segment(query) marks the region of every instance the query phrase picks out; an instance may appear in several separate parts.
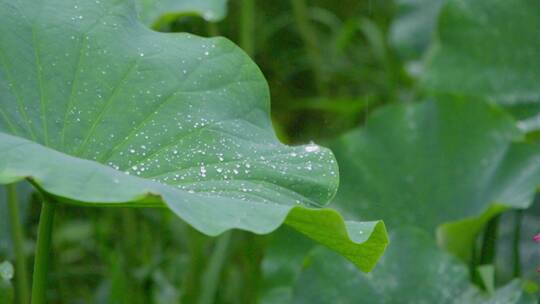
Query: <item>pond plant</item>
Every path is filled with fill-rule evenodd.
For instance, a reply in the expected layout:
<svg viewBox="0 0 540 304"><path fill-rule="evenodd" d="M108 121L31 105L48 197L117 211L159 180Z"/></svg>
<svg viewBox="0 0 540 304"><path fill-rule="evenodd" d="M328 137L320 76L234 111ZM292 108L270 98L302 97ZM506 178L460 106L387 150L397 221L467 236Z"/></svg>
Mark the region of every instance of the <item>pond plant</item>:
<svg viewBox="0 0 540 304"><path fill-rule="evenodd" d="M164 270L164 255L160 250L132 276L142 278L143 299L123 294L114 300L111 283L91 297L97 302L214 303L536 303L540 281L530 273L534 251L522 236L540 217L535 202L540 185L540 2L526 0L392 1L392 22L381 21L375 16L350 16L344 23L324 4L302 0L285 1L291 11L276 19L259 16L279 10L282 6L250 0L229 1L221 0L76 0L0 0L0 185L4 185L0 208L0 259L10 255L14 261L0 263L0 303L46 303L51 301L50 280L58 265L53 262L55 216L60 208L79 209L165 210L180 219L191 233L189 262L178 262L196 268L204 254L203 235L217 238L203 273L180 279ZM26 217L38 205L39 213L31 282L26 259L28 251ZM210 38L180 31L187 17L203 23ZM234 246L252 260L224 274ZM160 220L148 220L152 237L174 226L166 215ZM96 220L93 228L63 229L58 235L103 235ZM232 282L258 281L250 292L238 292L241 282L220 288L220 279ZM249 236L238 245L230 230L243 231ZM239 32L231 35L230 16L240 20ZM292 35L296 49L276 48ZM275 118L271 116L270 97L277 106ZM118 253L106 253L114 266ZM129 227L126 234L146 233ZM184 282L186 291L174 285L177 280ZM157 287L146 293L149 279ZM235 43L219 34L238 39L240 47ZM128 213L122 215L126 222L133 222ZM283 89L283 82L290 82L292 89ZM301 134L286 135L297 128Z"/></svg>

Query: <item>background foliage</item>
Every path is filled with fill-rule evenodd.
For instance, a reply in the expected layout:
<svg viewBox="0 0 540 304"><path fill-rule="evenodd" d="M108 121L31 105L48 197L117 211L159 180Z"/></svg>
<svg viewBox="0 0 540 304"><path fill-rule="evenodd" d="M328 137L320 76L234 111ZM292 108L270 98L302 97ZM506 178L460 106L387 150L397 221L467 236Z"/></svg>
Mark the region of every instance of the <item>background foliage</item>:
<svg viewBox="0 0 540 304"><path fill-rule="evenodd" d="M165 2L141 1L137 4L143 22L162 32L189 32L204 36L224 36L241 46L260 68L270 86L273 126L282 142L293 144L323 143L334 151L340 168L340 187L332 206L352 220L385 220L392 241L376 270L366 275L340 256L320 246L285 226L267 237L236 230L218 239L204 236L164 209L95 209L60 205L55 223L52 265L48 296L51 303L418 303L536 303L540 282L536 269L540 261L540 248L530 240L540 229L540 200L533 202L540 185L539 89L540 39L540 4L528 0L464 1L395 0L359 1L255 0L201 1L199 6L184 6L190 1ZM39 205L24 184L20 192L28 262L32 260ZM0 199L0 260L15 262L9 232L6 202ZM0 290L11 290L10 264L0 264Z"/></svg>

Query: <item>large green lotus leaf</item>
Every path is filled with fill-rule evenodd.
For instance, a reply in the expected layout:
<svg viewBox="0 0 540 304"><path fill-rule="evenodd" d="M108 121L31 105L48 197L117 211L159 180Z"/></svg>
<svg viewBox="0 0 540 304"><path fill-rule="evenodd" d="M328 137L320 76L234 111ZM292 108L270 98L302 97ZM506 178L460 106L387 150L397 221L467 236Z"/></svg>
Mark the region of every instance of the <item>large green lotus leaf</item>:
<svg viewBox="0 0 540 304"><path fill-rule="evenodd" d="M424 84L427 89L434 92L448 92L479 96L486 96L507 107L520 119L524 119L523 128L528 129L540 127L540 58L540 2L525 0L495 0L491 1L475 0L458 1L449 0L440 13L436 38L430 58L427 63Z"/></svg>
<svg viewBox="0 0 540 304"><path fill-rule="evenodd" d="M511 118L497 107L478 100L449 98L412 105L391 106L373 114L364 127L345 135L334 143L333 148L340 165L341 186L335 200L336 205L350 217L363 220L384 219L390 231L402 225L412 225L433 233L441 224L460 220L457 224L449 226L448 231L459 231L459 235L453 237L461 241L449 245L454 252L466 258L473 237L492 216L508 207L523 208L529 206L540 183L540 147L522 142L514 142L522 137Z"/></svg>
<svg viewBox="0 0 540 304"><path fill-rule="evenodd" d="M206 234L216 235L228 229L237 228L259 233L270 233L285 221L305 234L343 253L365 270L371 268L375 262L374 255L359 256L365 246L372 247L371 241L385 240L384 226L378 222L372 239L359 234L356 223L347 223L332 209L314 209L323 206L334 196L338 182L337 165L330 151L313 144L288 148L275 138L269 116L269 94L267 84L256 65L238 48L225 38L206 39L187 34L165 34L153 32L138 22L134 6L130 1L2 1L0 9L0 183L10 183L27 178L39 189L59 201L94 206L167 206L187 222Z"/></svg>
<svg viewBox="0 0 540 304"><path fill-rule="evenodd" d="M227 0L136 0L137 9L139 16L142 22L148 25L162 24L175 19L183 15L196 15L213 22L221 20L225 17L227 9Z"/></svg>
<svg viewBox="0 0 540 304"><path fill-rule="evenodd" d="M497 303L514 304L537 303L533 296L524 292L520 281L514 281L490 294L484 293L470 283L467 266L456 258L440 250L428 234L418 229L404 228L391 233L391 245L372 273L364 274L355 269L340 257L333 253L320 247L311 252L304 263L304 267L293 288L291 303L356 303L383 304L400 303L480 304Z"/></svg>
<svg viewBox="0 0 540 304"><path fill-rule="evenodd" d="M406 60L419 60L427 50L431 42L432 38L434 32L438 14L444 2L443 0L397 0L397 11L395 19L392 23L390 30L389 42L397 51L402 58Z"/></svg>

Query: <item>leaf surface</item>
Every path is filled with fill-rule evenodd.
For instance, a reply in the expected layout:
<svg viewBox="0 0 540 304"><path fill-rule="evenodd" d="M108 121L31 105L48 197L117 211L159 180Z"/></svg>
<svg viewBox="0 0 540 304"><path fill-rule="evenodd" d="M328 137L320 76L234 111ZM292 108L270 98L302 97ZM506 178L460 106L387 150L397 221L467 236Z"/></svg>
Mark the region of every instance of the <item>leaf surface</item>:
<svg viewBox="0 0 540 304"><path fill-rule="evenodd" d="M304 267L294 287L292 303L370 303L377 304L404 303L479 304L498 303L515 304L536 303L534 297L524 292L520 281L514 281L490 294L481 291L469 282L468 270L465 264L439 249L428 234L417 229L406 228L391 233L391 241L392 245L371 274L363 274L351 267L340 257L320 247L314 250L307 259ZM342 284L332 284L337 281Z"/></svg>
<svg viewBox="0 0 540 304"><path fill-rule="evenodd" d="M268 234L286 221L307 235L343 252L360 267L370 269L377 259L372 256L354 255L373 240L385 240L384 226L379 222L373 239L356 236L355 224L346 223L334 210L322 209L334 195L338 182L337 165L330 151L313 144L297 147L286 147L275 138L269 116L269 94L267 84L258 68L240 49L224 38L205 39L188 34L164 34L151 31L138 21L134 4L129 1L1 1L0 9L0 184L10 183L27 178L41 191L61 202L92 206L167 206L183 219L204 233L214 235L233 228ZM339 243L327 237L335 232Z"/></svg>
<svg viewBox="0 0 540 304"><path fill-rule="evenodd" d="M540 58L540 2L524 0L500 0L488 1L476 0L458 1L452 0L446 2L439 16L436 38L426 69L423 82L428 91L440 93L456 93L466 95L487 97L511 110L517 118L522 119L522 127L527 130L540 127Z"/></svg>
<svg viewBox="0 0 540 304"><path fill-rule="evenodd" d="M441 224L457 221L462 221L452 228L461 227L459 248L454 248L458 254L466 255L463 248L469 248L475 234L489 218L507 208L525 208L529 206L540 183L540 146L519 141L523 138L510 116L497 108L479 100L449 98L413 105L404 105L388 107L372 115L365 127L345 135L332 146L340 165L341 186L335 199L336 205L347 215L358 220L384 219L390 231L405 225L419 227L433 234Z"/></svg>

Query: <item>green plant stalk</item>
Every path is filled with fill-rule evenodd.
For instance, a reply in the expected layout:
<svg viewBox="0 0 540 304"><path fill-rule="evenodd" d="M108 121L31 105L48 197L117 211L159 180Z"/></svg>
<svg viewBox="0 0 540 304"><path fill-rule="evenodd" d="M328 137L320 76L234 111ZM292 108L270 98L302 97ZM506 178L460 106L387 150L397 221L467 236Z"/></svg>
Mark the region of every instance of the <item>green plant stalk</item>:
<svg viewBox="0 0 540 304"><path fill-rule="evenodd" d="M190 258L186 278L182 280L182 285L180 289L183 291L182 299L181 303L195 303L200 292L201 275L203 267L204 255L203 251L205 246L205 238L197 231L187 225L187 247Z"/></svg>
<svg viewBox="0 0 540 304"><path fill-rule="evenodd" d="M478 266L485 265L493 265L495 260L496 250L496 243L499 223L500 219L500 214L490 219L484 229L483 234L480 240L479 248L475 245L473 248L472 257L470 265L471 269L471 278L473 283L479 286L485 287L480 276L478 272Z"/></svg>
<svg viewBox="0 0 540 304"><path fill-rule="evenodd" d="M514 228L513 245L512 243L513 249L513 277L517 278L521 276L521 272L520 249L520 243L521 229L521 225L523 216L523 212L524 211L520 210L515 211L514 224Z"/></svg>
<svg viewBox="0 0 540 304"><path fill-rule="evenodd" d="M241 48L251 57L253 58L255 51L254 35L255 33L255 5L254 0L242 0L241 7L240 43Z"/></svg>
<svg viewBox="0 0 540 304"><path fill-rule="evenodd" d="M485 229L483 238L482 245L480 260L480 265L493 264L494 262L496 251L496 243L500 216L495 216L488 222Z"/></svg>
<svg viewBox="0 0 540 304"><path fill-rule="evenodd" d="M480 284L479 276L476 270L476 266L479 259L479 254L478 237L477 237L471 249L471 258L469 262L469 269L471 277L471 281L476 284Z"/></svg>
<svg viewBox="0 0 540 304"><path fill-rule="evenodd" d="M295 20L298 27L299 33L303 41L308 59L310 62L311 68L315 79L315 83L320 94L327 97L327 89L324 80L324 73L322 69L324 62L318 46L317 38L314 30L310 23L307 6L305 0L291 0Z"/></svg>
<svg viewBox="0 0 540 304"><path fill-rule="evenodd" d="M139 246L138 238L140 234L140 228L137 222L137 216L134 209L126 208L120 213L123 232L125 236L122 240L122 247L125 253L125 258L129 265L137 264L140 260L139 258L142 254L142 250ZM133 233L137 231L139 233Z"/></svg>
<svg viewBox="0 0 540 304"><path fill-rule="evenodd" d="M231 239L232 232L230 231L220 236L217 241L214 251L211 256L209 264L202 278L202 282L201 286L202 288L201 295L198 302L200 304L210 304L215 302L215 296L223 266L227 256L227 253Z"/></svg>
<svg viewBox="0 0 540 304"><path fill-rule="evenodd" d="M207 32L210 38L211 37L215 37L220 35L219 27L218 29L217 23L213 22L207 22Z"/></svg>
<svg viewBox="0 0 540 304"><path fill-rule="evenodd" d="M251 253L249 254L242 255L242 269L245 269L244 275L242 280L244 297L246 299L246 303L258 303L258 292L261 288L261 282L263 279L262 269L261 265L264 252L269 238L266 236L261 236L246 232L241 232L242 250L245 252Z"/></svg>
<svg viewBox="0 0 540 304"><path fill-rule="evenodd" d="M11 232L15 255L16 271L16 286L18 302L22 304L25 303L29 303L30 296L29 291L28 271L27 270L26 256L24 250L24 232L20 217L18 199L16 189L16 184L11 184L6 186L7 190L7 198L10 220L10 226Z"/></svg>
<svg viewBox="0 0 540 304"><path fill-rule="evenodd" d="M42 304L46 303L47 277L49 262L51 247L52 230L53 226L55 207L55 203L48 200L49 199L44 197L41 211L38 229L34 267L31 304Z"/></svg>

